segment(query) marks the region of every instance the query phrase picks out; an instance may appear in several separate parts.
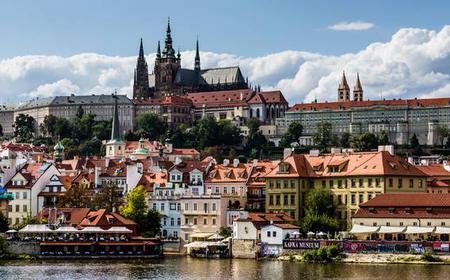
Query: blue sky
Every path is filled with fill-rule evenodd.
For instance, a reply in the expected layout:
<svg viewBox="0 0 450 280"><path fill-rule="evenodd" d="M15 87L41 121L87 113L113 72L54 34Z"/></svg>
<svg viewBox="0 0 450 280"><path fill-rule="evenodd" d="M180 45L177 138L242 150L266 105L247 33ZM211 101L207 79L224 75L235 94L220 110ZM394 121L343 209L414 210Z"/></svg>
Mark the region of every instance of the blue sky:
<svg viewBox="0 0 450 280"><path fill-rule="evenodd" d="M168 16L172 18L175 46L184 50L193 48L196 36L199 35L202 50L248 56L257 56L287 50L300 50L325 54L338 54L357 51L372 42L388 40L401 27L415 27L437 29L449 22L450 1L277 1L273 0L245 1L232 0L226 1L115 1L85 0L69 1L32 0L28 1L3 1L0 13L0 58L32 54L61 55L65 56L86 52L125 56L136 54L138 41L141 35L144 39L147 53L154 50L157 39L163 39L166 21ZM326 27L343 21L350 22L357 21L372 22L375 26L368 31L336 32Z"/></svg>
<svg viewBox="0 0 450 280"><path fill-rule="evenodd" d="M157 40L164 40L167 17L171 17L174 47L182 50L182 67L192 68L196 36L199 35L202 68L239 65L252 84L259 84L264 90L273 89L281 90L291 104L312 101L335 101L337 85L344 69L351 87L359 71L366 99L428 97L450 97L450 1L408 1L404 0L376 1L319 1L231 0L223 1L201 0L171 1L79 0L75 1L51 0L3 0L0 7L0 103L17 103L32 98L74 94L109 94L115 90L122 94L132 95L133 72L136 62L139 40L143 36L149 70L152 71Z"/></svg>

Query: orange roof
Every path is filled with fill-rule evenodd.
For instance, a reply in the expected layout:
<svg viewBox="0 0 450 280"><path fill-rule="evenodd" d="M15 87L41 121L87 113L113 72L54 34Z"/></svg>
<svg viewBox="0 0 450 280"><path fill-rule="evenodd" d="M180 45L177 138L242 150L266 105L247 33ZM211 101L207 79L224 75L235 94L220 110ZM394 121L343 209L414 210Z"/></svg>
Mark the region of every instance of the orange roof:
<svg viewBox="0 0 450 280"><path fill-rule="evenodd" d="M420 165L416 166L420 171L432 177L449 177L450 179L450 172L445 169L443 164L433 164L426 166Z"/></svg>
<svg viewBox="0 0 450 280"><path fill-rule="evenodd" d="M264 187L265 185L265 176L276 167L277 162L275 161L257 161L255 165L253 167L251 171L250 177L247 184L250 187Z"/></svg>
<svg viewBox="0 0 450 280"><path fill-rule="evenodd" d="M288 103L281 92L282 91L265 91L263 92L259 92L254 95L248 102L248 104L273 103L281 103L288 104Z"/></svg>
<svg viewBox="0 0 450 280"><path fill-rule="evenodd" d="M450 98L431 98L429 99L411 99L377 100L356 101L336 102L309 103L296 104L292 108L288 110L292 112L297 111L309 111L332 110L347 110L356 107L384 106L398 106L421 107L446 106L450 106Z"/></svg>
<svg viewBox="0 0 450 280"><path fill-rule="evenodd" d="M173 148L171 154L180 155L194 155L196 156L201 154L195 149L183 148L182 148Z"/></svg>
<svg viewBox="0 0 450 280"><path fill-rule="evenodd" d="M379 194L370 200L360 205L360 207L450 207L450 194L424 193L382 193L384 194Z"/></svg>
<svg viewBox="0 0 450 280"><path fill-rule="evenodd" d="M278 165L285 163L289 164L289 171L285 173L280 173L278 167L273 170L265 177L330 177L353 176L373 176L375 175L384 176L388 175L393 176L426 176L426 174L419 170L417 167L410 164L401 157L397 155L392 155L385 150L380 152L359 152L332 154L322 154L318 156L312 156L308 154L302 155L293 154L282 161ZM331 169L328 167L334 167L338 166L340 167Z"/></svg>
<svg viewBox="0 0 450 280"><path fill-rule="evenodd" d="M159 185L162 187L166 185L167 183L168 177L166 173L161 171L162 172L144 172L144 173L138 183L137 186L142 185L148 193L149 192L153 192L153 188L155 184Z"/></svg>
<svg viewBox="0 0 450 280"><path fill-rule="evenodd" d="M232 163L231 163L226 166L219 164L215 165L211 168L206 176L206 182L211 183L220 183L235 182L239 182L246 183L249 177L250 171L251 173L252 164L248 164L240 163L235 168Z"/></svg>
<svg viewBox="0 0 450 280"><path fill-rule="evenodd" d="M191 99L194 105L194 107L201 108L204 106L207 107L216 107L245 106L247 105L246 101L251 98L254 92L250 89L241 89L237 90L221 91L209 92L205 92L191 93L187 94L187 98Z"/></svg>

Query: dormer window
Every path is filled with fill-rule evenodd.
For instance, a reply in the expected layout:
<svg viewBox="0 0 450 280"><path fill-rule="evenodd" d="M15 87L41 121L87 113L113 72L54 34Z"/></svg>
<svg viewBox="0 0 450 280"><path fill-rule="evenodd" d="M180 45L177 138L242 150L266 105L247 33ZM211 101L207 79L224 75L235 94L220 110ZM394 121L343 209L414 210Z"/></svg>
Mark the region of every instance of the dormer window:
<svg viewBox="0 0 450 280"><path fill-rule="evenodd" d="M407 207L406 209L405 207L405 211L407 214L411 214L411 208Z"/></svg>
<svg viewBox="0 0 450 280"><path fill-rule="evenodd" d="M289 163L288 163L282 162L284 163L280 163L279 168L279 173L288 173L289 171L289 165L290 167Z"/></svg>
<svg viewBox="0 0 450 280"><path fill-rule="evenodd" d="M395 210L395 208L394 207L390 207L389 209L389 213L393 214Z"/></svg>

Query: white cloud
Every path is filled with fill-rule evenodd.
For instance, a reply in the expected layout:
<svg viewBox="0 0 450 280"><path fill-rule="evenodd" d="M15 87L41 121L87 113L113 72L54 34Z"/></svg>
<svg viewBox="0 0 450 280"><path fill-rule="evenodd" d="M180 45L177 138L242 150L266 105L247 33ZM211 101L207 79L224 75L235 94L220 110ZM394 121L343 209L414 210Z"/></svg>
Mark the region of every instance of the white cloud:
<svg viewBox="0 0 450 280"><path fill-rule="evenodd" d="M29 98L44 97L48 97L58 95L76 94L79 92L80 88L76 85L75 85L70 81L66 79L63 79L56 82L42 85L40 85L37 89L25 94L24 95Z"/></svg>
<svg viewBox="0 0 450 280"><path fill-rule="evenodd" d="M373 23L369 22L357 21L353 21L355 22L340 22L336 24L329 26L328 25L328 29L336 31L356 31L367 30L373 28L375 25Z"/></svg>
<svg viewBox="0 0 450 280"><path fill-rule="evenodd" d="M450 96L450 26L446 26L439 30L433 30L410 28L401 29L393 35L389 41L373 43L358 52L335 56L292 50L279 52L257 57L245 57L224 53L201 52L201 64L203 68L212 67L238 65L253 85L260 84L262 88L282 90L291 105L295 103L311 101L316 98L320 101L336 101L337 86L344 69L350 85L353 86L357 72L359 71L366 99L391 98L434 97ZM68 57L52 56L23 56L10 58L0 61L0 103L13 103L34 97L50 96L60 94L107 94L116 90L131 97L132 91L133 73L137 57L114 57L91 53L84 53ZM194 51L186 51L181 53L183 67L192 68L194 63ZM153 68L154 54L149 54L147 58L150 73Z"/></svg>

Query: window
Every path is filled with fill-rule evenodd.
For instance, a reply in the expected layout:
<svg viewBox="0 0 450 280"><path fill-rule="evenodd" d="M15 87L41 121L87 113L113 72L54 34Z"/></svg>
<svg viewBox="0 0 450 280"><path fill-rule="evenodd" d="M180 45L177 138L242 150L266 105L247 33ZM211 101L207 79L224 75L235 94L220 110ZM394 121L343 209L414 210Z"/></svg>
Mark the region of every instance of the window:
<svg viewBox="0 0 450 280"><path fill-rule="evenodd" d="M271 205L272 207L273 203L273 195L270 195L269 198L269 205Z"/></svg>
<svg viewBox="0 0 450 280"><path fill-rule="evenodd" d="M197 203L194 203L193 208L194 211L197 211Z"/></svg>
<svg viewBox="0 0 450 280"><path fill-rule="evenodd" d="M19 205L15 205L15 212L20 212L20 206Z"/></svg>
<svg viewBox="0 0 450 280"><path fill-rule="evenodd" d="M15 199L20 199L20 192L16 192L15 195Z"/></svg>
<svg viewBox="0 0 450 280"><path fill-rule="evenodd" d="M267 237L271 237L271 232L269 231L267 231Z"/></svg>
<svg viewBox="0 0 450 280"><path fill-rule="evenodd" d="M12 205L8 205L8 212L13 212L13 210Z"/></svg>
<svg viewBox="0 0 450 280"><path fill-rule="evenodd" d="M338 180L338 188L342 188L342 180Z"/></svg>
<svg viewBox="0 0 450 280"><path fill-rule="evenodd" d="M176 210L176 203L170 203L170 210Z"/></svg>
<svg viewBox="0 0 450 280"><path fill-rule="evenodd" d="M216 211L216 203L212 203L212 211Z"/></svg>
<svg viewBox="0 0 450 280"><path fill-rule="evenodd" d="M338 205L342 204L342 195L338 195L337 198L337 203Z"/></svg>
<svg viewBox="0 0 450 280"><path fill-rule="evenodd" d="M386 222L386 226L390 226L390 222Z"/></svg>
<svg viewBox="0 0 450 280"><path fill-rule="evenodd" d="M359 194L359 203L362 204L364 200L363 194Z"/></svg>
<svg viewBox="0 0 450 280"><path fill-rule="evenodd" d="M212 218L212 225L216 225L216 218Z"/></svg>
<svg viewBox="0 0 450 280"><path fill-rule="evenodd" d="M413 222L413 226L417 226L417 222Z"/></svg>
<svg viewBox="0 0 450 280"><path fill-rule="evenodd" d="M403 183L402 178L398 178L398 188L402 188L403 187Z"/></svg>
<svg viewBox="0 0 450 280"><path fill-rule="evenodd" d="M326 188L326 181L324 180L322 180L321 183L322 184L322 188Z"/></svg>
<svg viewBox="0 0 450 280"><path fill-rule="evenodd" d="M392 188L393 186L393 179L391 178L390 177L388 181L389 183L389 187Z"/></svg>
<svg viewBox="0 0 450 280"><path fill-rule="evenodd" d="M360 188L363 187L363 179L359 179L359 186Z"/></svg>
<svg viewBox="0 0 450 280"><path fill-rule="evenodd" d="M419 181L419 188L423 188L423 181L421 178Z"/></svg>
<svg viewBox="0 0 450 280"><path fill-rule="evenodd" d="M170 225L173 226L174 226L174 218L171 218L170 221Z"/></svg>
<svg viewBox="0 0 450 280"><path fill-rule="evenodd" d="M23 212L28 212L27 207L27 205L23 205Z"/></svg>
<svg viewBox="0 0 450 280"><path fill-rule="evenodd" d="M276 231L273 231L272 234L273 237L276 237Z"/></svg>
<svg viewBox="0 0 450 280"><path fill-rule="evenodd" d="M329 187L332 188L333 188L334 183L333 180L329 180Z"/></svg>
<svg viewBox="0 0 450 280"><path fill-rule="evenodd" d="M431 222L427 222L427 226L431 226Z"/></svg>
<svg viewBox="0 0 450 280"><path fill-rule="evenodd" d="M208 211L208 204L206 203L204 203L204 212L207 213Z"/></svg>
<svg viewBox="0 0 450 280"><path fill-rule="evenodd" d="M296 184L297 183L293 180L291 180L290 183L291 188L295 188Z"/></svg>
<svg viewBox="0 0 450 280"><path fill-rule="evenodd" d="M276 188L281 188L281 184L280 180L276 180Z"/></svg>
<svg viewBox="0 0 450 280"><path fill-rule="evenodd" d="M177 218L177 225L180 226L181 224L181 218Z"/></svg>
<svg viewBox="0 0 450 280"><path fill-rule="evenodd" d="M196 225L197 225L197 218L194 218L193 220L193 224Z"/></svg>
<svg viewBox="0 0 450 280"><path fill-rule="evenodd" d="M441 222L441 226L445 226L445 222Z"/></svg>
<svg viewBox="0 0 450 280"><path fill-rule="evenodd" d="M276 195L276 205L280 205L280 195Z"/></svg>
<svg viewBox="0 0 450 280"><path fill-rule="evenodd" d="M165 209L165 203L161 203L161 211L164 211Z"/></svg>
<svg viewBox="0 0 450 280"><path fill-rule="evenodd" d="M206 225L207 225L207 219L205 217L203 220L203 224Z"/></svg>
<svg viewBox="0 0 450 280"><path fill-rule="evenodd" d="M356 187L356 180L355 179L351 179L351 187L354 188Z"/></svg>
<svg viewBox="0 0 450 280"><path fill-rule="evenodd" d="M189 218L185 218L185 223L186 225L189 224Z"/></svg>
<svg viewBox="0 0 450 280"><path fill-rule="evenodd" d="M414 187L414 183L413 179L409 179L409 188L413 188Z"/></svg>
<svg viewBox="0 0 450 280"><path fill-rule="evenodd" d="M295 195L291 195L290 198L291 201L290 202L291 205L295 205Z"/></svg>
<svg viewBox="0 0 450 280"><path fill-rule="evenodd" d="M405 224L402 222L400 222L399 225L402 226Z"/></svg>
<svg viewBox="0 0 450 280"><path fill-rule="evenodd" d="M189 210L189 204L187 203L185 203L185 211Z"/></svg>
<svg viewBox="0 0 450 280"><path fill-rule="evenodd" d="M163 224L165 227L167 223L167 219L165 216L163 219Z"/></svg>
<svg viewBox="0 0 450 280"><path fill-rule="evenodd" d="M23 199L27 199L27 192L23 192Z"/></svg>
<svg viewBox="0 0 450 280"><path fill-rule="evenodd" d="M376 184L376 187L380 187L380 178L376 178L375 180Z"/></svg>
<svg viewBox="0 0 450 280"><path fill-rule="evenodd" d="M269 182L269 188L273 188L273 181L271 180L267 181Z"/></svg>
<svg viewBox="0 0 450 280"><path fill-rule="evenodd" d="M351 204L354 205L356 204L356 195L355 194L351 194Z"/></svg>
<svg viewBox="0 0 450 280"><path fill-rule="evenodd" d="M289 203L288 199L288 195L284 195L283 203L284 205L288 205Z"/></svg>
<svg viewBox="0 0 450 280"><path fill-rule="evenodd" d="M368 180L368 186L369 188L372 187L373 181L372 177L371 179L370 177Z"/></svg>

